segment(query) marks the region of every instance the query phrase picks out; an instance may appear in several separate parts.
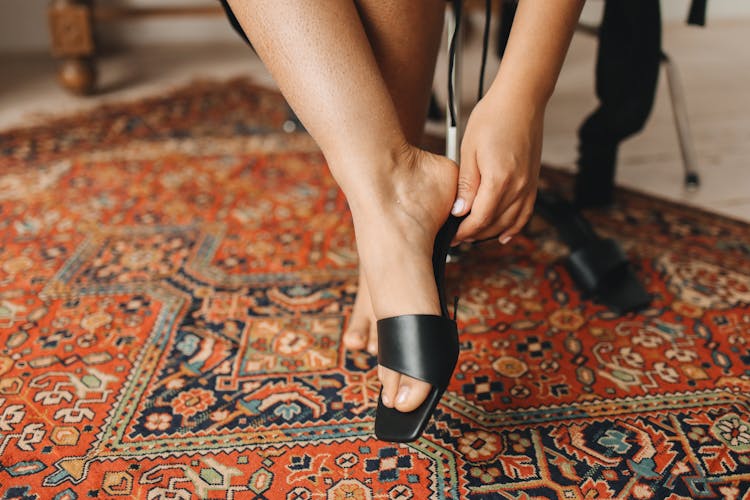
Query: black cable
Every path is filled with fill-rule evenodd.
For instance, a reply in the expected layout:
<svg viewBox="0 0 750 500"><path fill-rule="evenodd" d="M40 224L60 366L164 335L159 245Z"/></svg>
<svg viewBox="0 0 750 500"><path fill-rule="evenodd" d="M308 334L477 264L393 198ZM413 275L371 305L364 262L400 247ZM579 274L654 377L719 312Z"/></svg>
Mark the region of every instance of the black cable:
<svg viewBox="0 0 750 500"><path fill-rule="evenodd" d="M482 99L484 92L484 83L488 50L490 28L492 7L491 0L485 0L485 21L483 37L482 56L480 69L478 93L477 101Z"/></svg>
<svg viewBox="0 0 750 500"><path fill-rule="evenodd" d="M453 0L452 4L454 13L455 27L454 33L450 42L448 68L448 90L450 121L452 127L456 127L457 121L455 102L453 75L457 38L459 34L461 23L461 16L463 0Z"/></svg>

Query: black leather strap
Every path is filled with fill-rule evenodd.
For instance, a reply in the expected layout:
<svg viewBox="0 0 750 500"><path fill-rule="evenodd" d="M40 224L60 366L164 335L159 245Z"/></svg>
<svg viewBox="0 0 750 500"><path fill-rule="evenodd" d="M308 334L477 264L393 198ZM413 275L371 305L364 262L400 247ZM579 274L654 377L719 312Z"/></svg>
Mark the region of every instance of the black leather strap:
<svg viewBox="0 0 750 500"><path fill-rule="evenodd" d="M629 261L619 245L613 239L602 239L591 242L587 245L572 252L568 258L567 265L571 276L582 289L591 293L597 292L612 273L628 265Z"/></svg>
<svg viewBox="0 0 750 500"><path fill-rule="evenodd" d="M450 248L450 243L455 235L460 224L467 216L456 217L451 214L448 219L438 232L434 241L432 263L438 292L442 315L447 318L451 316L448 307L448 303L446 295L446 284L445 271L446 257Z"/></svg>
<svg viewBox="0 0 750 500"><path fill-rule="evenodd" d="M448 318L434 315L403 315L390 318L382 319L377 321L378 337L378 362L385 367L440 388L447 387L459 355L458 335L456 323Z"/></svg>

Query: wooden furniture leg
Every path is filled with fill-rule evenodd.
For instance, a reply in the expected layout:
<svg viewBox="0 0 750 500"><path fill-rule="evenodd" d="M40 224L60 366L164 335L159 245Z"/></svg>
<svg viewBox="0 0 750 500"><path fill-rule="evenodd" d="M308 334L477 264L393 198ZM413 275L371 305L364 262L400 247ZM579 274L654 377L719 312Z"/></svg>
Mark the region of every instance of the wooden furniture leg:
<svg viewBox="0 0 750 500"><path fill-rule="evenodd" d="M95 60L95 48L93 28L93 0L50 0L48 15L52 49L53 55L62 60L57 74L60 82L66 88L74 93L84 95L92 93L95 88L97 74Z"/></svg>

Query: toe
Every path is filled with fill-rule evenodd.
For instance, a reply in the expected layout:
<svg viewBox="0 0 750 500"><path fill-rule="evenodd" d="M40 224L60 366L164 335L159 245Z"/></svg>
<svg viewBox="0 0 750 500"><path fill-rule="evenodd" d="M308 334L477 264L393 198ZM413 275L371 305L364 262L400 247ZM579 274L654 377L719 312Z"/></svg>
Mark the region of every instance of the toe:
<svg viewBox="0 0 750 500"><path fill-rule="evenodd" d="M364 273L360 269L359 278L358 291L353 306L348 326L343 335L342 340L344 344L348 349L357 350L370 349L370 344L372 341L372 332L375 326L374 314L372 310L372 306L368 288Z"/></svg>
<svg viewBox="0 0 750 500"><path fill-rule="evenodd" d="M342 337L342 341L346 348L353 350L362 350L369 347L370 336L374 322L372 318L371 306L364 302L370 298L362 299L359 295L356 301L347 327Z"/></svg>
<svg viewBox="0 0 750 500"><path fill-rule="evenodd" d="M395 401L395 408L400 411L406 412L412 411L419 407L427 397L431 389L431 385L421 381L404 376L400 377L398 390Z"/></svg>
<svg viewBox="0 0 750 500"><path fill-rule="evenodd" d="M347 349L356 350L363 350L368 344L368 336L369 326L368 322L360 323L355 324L353 320L344 333L342 339L344 345Z"/></svg>
<svg viewBox="0 0 750 500"><path fill-rule="evenodd" d="M378 355L378 342L376 322L371 320L369 327L369 338L367 342L367 350L370 354L374 355Z"/></svg>
<svg viewBox="0 0 750 500"><path fill-rule="evenodd" d="M378 374L382 384L382 388L381 397L384 405L391 408L394 407L399 387L399 381L401 377L399 373L379 365L378 368Z"/></svg>

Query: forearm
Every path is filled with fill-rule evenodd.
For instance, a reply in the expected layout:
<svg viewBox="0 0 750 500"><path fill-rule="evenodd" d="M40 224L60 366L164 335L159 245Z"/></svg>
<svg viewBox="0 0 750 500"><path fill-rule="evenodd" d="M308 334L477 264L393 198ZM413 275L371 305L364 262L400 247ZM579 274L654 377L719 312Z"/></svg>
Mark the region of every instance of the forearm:
<svg viewBox="0 0 750 500"><path fill-rule="evenodd" d="M508 43L498 72L489 90L487 95L500 94L521 100L541 111L543 110L552 93L584 2L583 0L520 0Z"/></svg>
<svg viewBox="0 0 750 500"><path fill-rule="evenodd" d="M520 0L516 15L504 56L497 74L488 92L474 108L468 122L461 146L461 161L456 202L453 211L455 216L468 215L459 228L454 241L474 241L496 236L503 245L520 231L533 211L540 168L544 110L553 90L584 0Z"/></svg>

